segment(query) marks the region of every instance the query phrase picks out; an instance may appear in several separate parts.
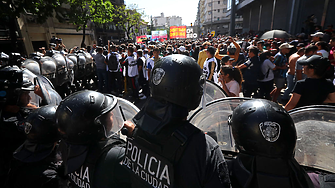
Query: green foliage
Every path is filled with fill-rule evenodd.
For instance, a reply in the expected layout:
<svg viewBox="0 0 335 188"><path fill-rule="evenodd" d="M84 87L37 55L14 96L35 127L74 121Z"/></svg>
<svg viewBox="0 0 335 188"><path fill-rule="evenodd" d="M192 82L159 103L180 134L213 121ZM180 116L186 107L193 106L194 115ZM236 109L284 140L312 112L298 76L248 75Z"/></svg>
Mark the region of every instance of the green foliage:
<svg viewBox="0 0 335 188"><path fill-rule="evenodd" d="M11 18L20 17L21 12L23 15L24 13L29 14L34 16L39 23L44 23L48 17L52 17L54 11L58 11L62 4L66 2L68 0L14 0L1 0L0 3L0 16L3 17L13 17Z"/></svg>
<svg viewBox="0 0 335 188"><path fill-rule="evenodd" d="M137 11L137 6L135 5L131 5L128 7L127 7L123 5L122 6L118 6L116 9L115 22L117 26L121 26L126 33L128 39L132 38L133 32L137 33L140 25L141 25L143 13Z"/></svg>
<svg viewBox="0 0 335 188"><path fill-rule="evenodd" d="M114 12L114 7L111 2L107 1L99 0L67 0L70 7L66 13L70 23L72 23L77 26L77 31L81 30L87 27L87 23L90 21L94 23L101 24L109 22L112 22L115 15Z"/></svg>

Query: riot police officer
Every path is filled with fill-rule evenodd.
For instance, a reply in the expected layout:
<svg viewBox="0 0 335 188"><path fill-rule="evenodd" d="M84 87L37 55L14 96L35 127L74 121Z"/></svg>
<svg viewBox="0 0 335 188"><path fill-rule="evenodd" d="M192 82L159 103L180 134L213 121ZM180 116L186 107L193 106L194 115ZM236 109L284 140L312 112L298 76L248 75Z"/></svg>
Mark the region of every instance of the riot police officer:
<svg viewBox="0 0 335 188"><path fill-rule="evenodd" d="M202 132L186 120L189 111L195 109L199 105L203 92L203 86L205 82L205 78L200 67L193 58L183 55L176 54L164 57L156 63L152 71L152 76L150 82L151 96L140 112L133 119L136 125L132 133L132 137L128 138L125 156L123 163L124 167L130 171L131 175L131 179L133 187L181 187L185 188L190 187L230 187L229 177L225 160L216 142L210 137Z"/></svg>
<svg viewBox="0 0 335 188"><path fill-rule="evenodd" d="M21 70L16 66L8 66L0 69L0 130L1 134L0 141L0 185L4 184L9 168L10 162L12 158L12 154L15 150L18 147L24 142L25 136L23 132L19 130L18 122L22 120L27 116L29 112L25 107L27 107L31 98L29 92L34 90L34 86L27 78L23 78L23 74Z"/></svg>
<svg viewBox="0 0 335 188"><path fill-rule="evenodd" d="M229 162L229 167L231 176L232 186L236 187L269 188L267 187L276 188L282 187L289 188L310 188L314 187L310 179L307 174L294 158L294 153L297 137L296 129L293 120L285 110L276 103L266 100L257 99L244 102L239 106L234 109L232 116L230 116L228 122L232 127L232 133L237 147L239 151L237 158Z"/></svg>
<svg viewBox="0 0 335 188"><path fill-rule="evenodd" d="M122 157L123 159L125 142L116 136L116 132L121 128L117 125L122 125L123 121L119 108L117 98L111 95L106 95L93 91L84 90L73 94L64 99L57 108L56 114L59 130L62 135L62 140L60 144L60 149L65 167L65 173L69 177L72 187L88 187L92 188L117 187L130 187L130 183L128 180L128 173L120 164Z"/></svg>
<svg viewBox="0 0 335 188"><path fill-rule="evenodd" d="M65 181L60 181L61 179L57 172L60 170L60 157L56 155L57 142L59 141L60 137L56 123L56 119L55 115L56 111L56 106L44 106L31 112L24 121L18 124L22 127L26 136L26 140L13 154L15 160L11 163L11 169L6 182L6 187L9 188L15 187L16 188L45 188L58 188L63 187L60 185L66 185Z"/></svg>

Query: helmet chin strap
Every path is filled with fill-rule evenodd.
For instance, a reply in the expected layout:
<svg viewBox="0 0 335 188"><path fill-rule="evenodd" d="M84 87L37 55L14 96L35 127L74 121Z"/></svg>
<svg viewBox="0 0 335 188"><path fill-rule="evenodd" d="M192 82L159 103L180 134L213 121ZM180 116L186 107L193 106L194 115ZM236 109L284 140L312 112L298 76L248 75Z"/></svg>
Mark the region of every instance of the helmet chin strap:
<svg viewBox="0 0 335 188"><path fill-rule="evenodd" d="M148 133L153 135L157 135L162 128L163 128L170 123L177 120L181 120L188 116L188 109L169 102L165 102L159 101L153 98L149 98L146 104L143 108L133 119L133 120L137 126L138 126L144 131Z"/></svg>

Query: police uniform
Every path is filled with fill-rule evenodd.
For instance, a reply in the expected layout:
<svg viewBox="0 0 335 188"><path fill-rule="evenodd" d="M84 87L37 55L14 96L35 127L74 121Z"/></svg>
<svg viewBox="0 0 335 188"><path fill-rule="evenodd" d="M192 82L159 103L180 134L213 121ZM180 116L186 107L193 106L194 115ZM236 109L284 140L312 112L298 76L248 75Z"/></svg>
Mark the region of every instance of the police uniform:
<svg viewBox="0 0 335 188"><path fill-rule="evenodd" d="M25 138L24 134L19 126L18 122L24 119L24 117L28 115L30 111L21 107L20 97L23 91L33 91L34 87L32 83L27 79L23 79L23 72L16 66L8 66L0 69L0 107L1 105L0 114L0 131L2 135L0 139L0 185L4 183L8 172L12 155L16 148L20 146L24 142Z"/></svg>
<svg viewBox="0 0 335 188"><path fill-rule="evenodd" d="M6 187L10 188L13 187L18 188L23 187L27 188L54 187L63 187L67 184L63 179L63 182L58 174L60 170L61 161L60 157L56 152L57 145L56 144L60 137L57 128L55 118L56 106L43 106L29 114L27 118L23 120L20 124L26 136L26 140L21 146L17 148L13 155L14 159L11 165L11 169L6 182Z"/></svg>
<svg viewBox="0 0 335 188"><path fill-rule="evenodd" d="M202 95L203 86L205 79L199 66L192 57L177 54L164 57L158 61L152 71L152 76L150 80L151 92L151 96L140 112L133 119L136 125L132 138L128 138L123 165L131 174L132 187L160 187L164 188L177 187L230 187L230 183L227 169L227 165L217 144L213 139L206 135L197 128L185 120L190 109L194 109L199 105Z"/></svg>
<svg viewBox="0 0 335 188"><path fill-rule="evenodd" d="M121 167L120 163L124 155L124 150L125 142L113 134L120 128L117 125L121 124L120 119L122 120L119 108L115 108L117 105L117 98L111 95L106 95L93 91L86 90L72 94L62 101L57 110L56 115L59 129L63 135L59 150L61 152L65 169L65 173L68 177L71 183L71 187L99 188L108 187L130 187L130 183L128 180L128 172Z"/></svg>
<svg viewBox="0 0 335 188"><path fill-rule="evenodd" d="M307 174L294 158L294 153L297 136L293 120L283 108L277 104L270 101L257 99L244 102L234 109L233 113L228 122L232 127L232 133L235 140L236 146L239 151L237 157L229 162L229 169L231 177L232 187L238 187L273 188L314 188L313 184Z"/></svg>

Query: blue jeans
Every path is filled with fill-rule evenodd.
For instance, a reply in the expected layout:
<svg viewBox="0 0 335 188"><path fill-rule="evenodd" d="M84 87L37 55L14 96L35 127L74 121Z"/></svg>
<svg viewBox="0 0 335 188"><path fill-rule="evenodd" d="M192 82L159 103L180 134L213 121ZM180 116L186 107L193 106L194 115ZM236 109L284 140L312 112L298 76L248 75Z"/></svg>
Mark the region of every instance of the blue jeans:
<svg viewBox="0 0 335 188"><path fill-rule="evenodd" d="M289 95L292 91L295 85L294 79L294 75L289 75L291 74L286 73L287 87L284 92L284 93L282 97L283 100L289 100Z"/></svg>
<svg viewBox="0 0 335 188"><path fill-rule="evenodd" d="M98 80L98 91L101 92L106 92L107 90L107 82L108 80L107 75L107 71L104 69L97 69L96 72L97 72Z"/></svg>

